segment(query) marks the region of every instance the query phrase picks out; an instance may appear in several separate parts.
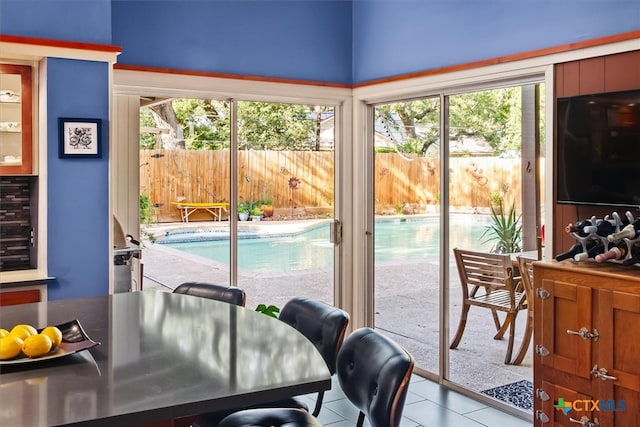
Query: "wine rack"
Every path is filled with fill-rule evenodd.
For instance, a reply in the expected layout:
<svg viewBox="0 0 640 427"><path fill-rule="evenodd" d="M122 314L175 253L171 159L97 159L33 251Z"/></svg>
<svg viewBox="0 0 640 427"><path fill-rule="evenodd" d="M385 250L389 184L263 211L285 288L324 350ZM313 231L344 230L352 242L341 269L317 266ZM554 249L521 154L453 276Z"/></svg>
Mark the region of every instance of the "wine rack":
<svg viewBox="0 0 640 427"><path fill-rule="evenodd" d="M631 224L640 219L636 219L631 212L627 211L625 215L627 222L616 212L612 212L611 216L607 215L601 220L611 222L614 227L613 231L605 236L598 234L595 229L595 226L600 220L593 215L589 220L593 226L583 228L588 231L580 233L572 230L569 234L578 241L582 247L584 255L589 252L588 243L593 242L598 242L604 245L603 253L623 242L627 247L626 255L621 259L610 259L605 262L617 263L621 264L626 260L631 258L637 249L634 250L634 246L640 247L640 236L636 237L632 239L624 237L619 239L610 240L609 236L618 234L626 225ZM587 260L593 260L593 257L584 259ZM640 266L640 263L635 263L634 266Z"/></svg>

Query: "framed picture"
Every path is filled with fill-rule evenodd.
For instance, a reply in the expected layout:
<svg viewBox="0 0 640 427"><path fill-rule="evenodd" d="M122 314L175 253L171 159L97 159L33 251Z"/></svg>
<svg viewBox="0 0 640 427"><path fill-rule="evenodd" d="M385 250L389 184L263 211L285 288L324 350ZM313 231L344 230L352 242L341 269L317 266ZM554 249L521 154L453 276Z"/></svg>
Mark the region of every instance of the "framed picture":
<svg viewBox="0 0 640 427"><path fill-rule="evenodd" d="M59 118L59 158L101 158L102 154L101 127L101 119Z"/></svg>

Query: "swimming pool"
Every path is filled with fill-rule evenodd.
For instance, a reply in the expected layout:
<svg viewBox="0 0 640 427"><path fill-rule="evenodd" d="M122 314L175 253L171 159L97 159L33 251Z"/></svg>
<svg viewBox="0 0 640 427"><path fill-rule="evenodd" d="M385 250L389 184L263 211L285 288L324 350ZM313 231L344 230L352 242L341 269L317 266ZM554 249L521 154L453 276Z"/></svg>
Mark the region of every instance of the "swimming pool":
<svg viewBox="0 0 640 427"><path fill-rule="evenodd" d="M333 246L329 240L329 224L325 223L302 233L288 234L266 237L260 237L260 233L255 231L239 231L238 248L238 268L256 272L275 272L330 268L333 264ZM383 219L375 222L375 262L397 261L417 259L439 255L440 230L438 218L418 219ZM229 264L229 250L228 231L220 230L202 232L186 231L173 233L167 238L158 240L161 244L225 264ZM477 215L460 215L451 217L450 245L480 250L488 250L491 244L482 244L482 235L488 222L488 217Z"/></svg>

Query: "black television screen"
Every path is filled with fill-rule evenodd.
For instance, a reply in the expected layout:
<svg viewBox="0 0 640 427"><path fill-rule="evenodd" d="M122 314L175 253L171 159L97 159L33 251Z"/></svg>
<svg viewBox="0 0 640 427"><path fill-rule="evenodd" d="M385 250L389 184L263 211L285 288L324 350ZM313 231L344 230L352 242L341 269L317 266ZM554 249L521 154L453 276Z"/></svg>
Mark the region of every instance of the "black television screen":
<svg viewBox="0 0 640 427"><path fill-rule="evenodd" d="M557 99L557 188L556 195L558 203L562 203L634 207L640 206L640 90L559 98Z"/></svg>

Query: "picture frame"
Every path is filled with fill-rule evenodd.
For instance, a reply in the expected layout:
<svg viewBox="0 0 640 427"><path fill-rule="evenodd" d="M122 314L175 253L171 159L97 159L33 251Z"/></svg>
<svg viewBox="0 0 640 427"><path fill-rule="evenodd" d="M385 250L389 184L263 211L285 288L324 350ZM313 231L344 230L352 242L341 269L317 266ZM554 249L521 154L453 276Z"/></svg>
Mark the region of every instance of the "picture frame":
<svg viewBox="0 0 640 427"><path fill-rule="evenodd" d="M59 118L59 158L102 158L102 151L101 119L83 118Z"/></svg>

